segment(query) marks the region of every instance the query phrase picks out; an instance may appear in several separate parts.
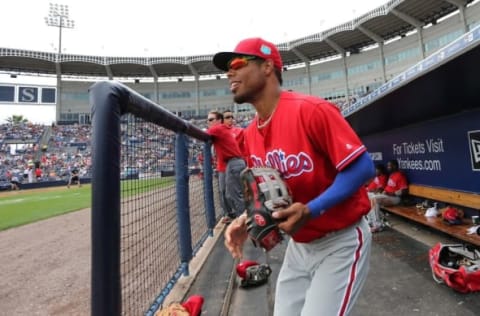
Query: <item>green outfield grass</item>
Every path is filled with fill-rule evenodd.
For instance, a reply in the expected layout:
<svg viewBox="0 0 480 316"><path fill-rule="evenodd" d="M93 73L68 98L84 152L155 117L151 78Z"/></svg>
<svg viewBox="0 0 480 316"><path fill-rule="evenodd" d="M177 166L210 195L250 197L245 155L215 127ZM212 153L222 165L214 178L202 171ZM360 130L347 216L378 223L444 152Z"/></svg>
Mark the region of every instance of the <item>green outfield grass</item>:
<svg viewBox="0 0 480 316"><path fill-rule="evenodd" d="M66 185L50 191L32 190L17 191L10 194L0 194L0 230L17 226L37 221L43 219L81 209L90 207L91 201L91 185L82 185L82 187L73 186L68 190Z"/></svg>
<svg viewBox="0 0 480 316"><path fill-rule="evenodd" d="M0 193L0 230L14 227L44 219L54 216L82 209L91 207L91 184L85 184L79 187L73 184L69 190L66 186L59 187L48 191L42 190L26 190L3 193ZM138 194L157 188L172 185L174 184L174 178L158 178L160 179L130 180L122 181L121 185L122 197L127 197L131 195Z"/></svg>

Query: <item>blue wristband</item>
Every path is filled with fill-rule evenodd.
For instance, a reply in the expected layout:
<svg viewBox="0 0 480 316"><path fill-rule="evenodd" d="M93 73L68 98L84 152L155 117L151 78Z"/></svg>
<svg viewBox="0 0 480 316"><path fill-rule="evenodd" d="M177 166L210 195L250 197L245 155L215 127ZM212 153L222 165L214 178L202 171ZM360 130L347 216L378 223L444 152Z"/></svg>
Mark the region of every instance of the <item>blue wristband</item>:
<svg viewBox="0 0 480 316"><path fill-rule="evenodd" d="M314 199L307 203L307 205L314 219L322 214L328 209L340 203L353 194L365 183L375 175L375 169L372 161L368 153L366 151L356 159L345 169L338 173L330 187Z"/></svg>

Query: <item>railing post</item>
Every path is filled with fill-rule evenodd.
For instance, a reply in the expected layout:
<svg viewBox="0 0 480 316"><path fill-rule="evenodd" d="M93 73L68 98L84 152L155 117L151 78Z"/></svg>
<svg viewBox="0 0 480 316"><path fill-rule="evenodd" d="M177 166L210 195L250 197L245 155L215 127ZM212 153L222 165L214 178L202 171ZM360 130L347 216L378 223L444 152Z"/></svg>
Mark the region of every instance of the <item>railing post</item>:
<svg viewBox="0 0 480 316"><path fill-rule="evenodd" d="M213 235L213 229L215 226L215 210L214 205L213 182L212 161L211 146L211 142L206 142L204 146L204 160L203 164L204 180L204 187L206 216L207 226L211 235Z"/></svg>
<svg viewBox="0 0 480 316"><path fill-rule="evenodd" d="M188 264L192 257L192 244L189 205L189 181L187 137L182 133L177 133L175 145L175 168L177 208L177 218L179 234L180 257L182 264L185 267L184 272L185 277L189 275Z"/></svg>
<svg viewBox="0 0 480 316"><path fill-rule="evenodd" d="M110 83L104 83L100 82L92 86L90 90L90 102L92 106L92 166L93 170L92 183L92 209L91 224L92 240L91 309L91 316L101 316L106 315L117 316L121 315L122 308L120 260L121 203L120 168L121 142L120 120L121 112L120 107L123 94L115 89Z"/></svg>

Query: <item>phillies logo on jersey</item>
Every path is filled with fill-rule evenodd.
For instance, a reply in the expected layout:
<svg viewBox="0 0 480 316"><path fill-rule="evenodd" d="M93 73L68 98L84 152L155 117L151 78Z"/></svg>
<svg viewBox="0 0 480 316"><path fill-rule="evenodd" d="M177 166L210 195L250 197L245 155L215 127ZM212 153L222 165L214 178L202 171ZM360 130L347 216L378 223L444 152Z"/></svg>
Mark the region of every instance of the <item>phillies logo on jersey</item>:
<svg viewBox="0 0 480 316"><path fill-rule="evenodd" d="M312 159L308 154L304 152L300 152L296 154L285 155L284 151L280 149L276 149L266 153L265 163L262 159L253 155L250 157L254 166L267 166L278 170L282 175L286 179L297 176L305 172L311 172L313 169L313 163Z"/></svg>

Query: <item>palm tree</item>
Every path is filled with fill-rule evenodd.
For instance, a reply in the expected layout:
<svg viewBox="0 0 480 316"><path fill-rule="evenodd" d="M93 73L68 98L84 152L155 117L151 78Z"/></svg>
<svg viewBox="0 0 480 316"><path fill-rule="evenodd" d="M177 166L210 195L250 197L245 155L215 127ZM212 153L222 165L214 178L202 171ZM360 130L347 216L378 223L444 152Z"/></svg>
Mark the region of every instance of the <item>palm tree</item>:
<svg viewBox="0 0 480 316"><path fill-rule="evenodd" d="M28 121L28 119L23 117L23 115L12 115L12 116L7 118L6 121L8 123L13 125L17 125L23 123L27 123Z"/></svg>

